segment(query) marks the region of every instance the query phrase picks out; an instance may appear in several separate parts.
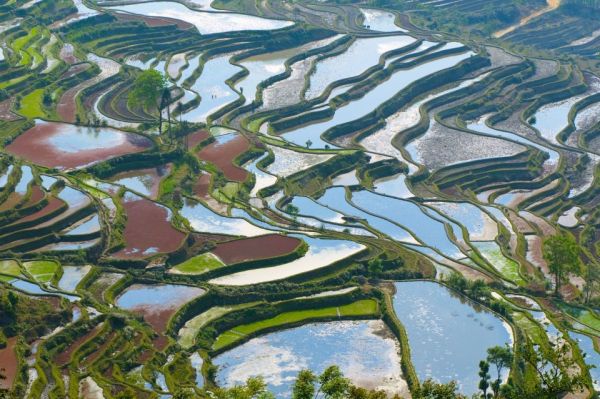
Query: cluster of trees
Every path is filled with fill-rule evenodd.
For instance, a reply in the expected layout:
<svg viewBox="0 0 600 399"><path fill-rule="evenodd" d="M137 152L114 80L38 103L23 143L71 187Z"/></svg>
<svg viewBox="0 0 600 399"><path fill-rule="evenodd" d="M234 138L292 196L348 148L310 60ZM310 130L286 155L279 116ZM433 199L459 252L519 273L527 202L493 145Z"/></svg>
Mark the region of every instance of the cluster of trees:
<svg viewBox="0 0 600 399"><path fill-rule="evenodd" d="M583 377L579 375L570 375L562 370L573 370L574 364L568 346L562 345L553 354L542 354L533 346L525 350L523 367L532 367L535 372L535 378L522 384L514 384L511 378L503 385L503 375L514 363L514 354L509 346L498 346L488 349L487 358L479 363L480 392L472 395L471 399L555 399L576 391L584 387ZM300 371L291 389L291 399L388 399L386 392L366 389L355 386L342 372L338 366L330 366L319 375L308 369ZM218 399L274 399L275 395L268 390L265 381L260 377L251 377L244 384L228 388L219 388L206 391L207 397ZM413 399L468 399L468 397L460 393L457 382L441 383L428 379L421 384L417 391L412 395ZM191 391L182 390L174 394L175 399L188 399L198 397ZM397 394L393 399L402 399Z"/></svg>
<svg viewBox="0 0 600 399"><path fill-rule="evenodd" d="M568 280L570 275L576 275L584 278L586 284L584 288L583 297L584 302L588 303L592 300L594 292L597 292L600 282L600 266L592 261L584 265L581 261L581 248L575 239L570 234L560 234L552 236L546 238L543 243L543 256L548 265L549 270L554 278L554 285L555 295L560 296L560 289Z"/></svg>

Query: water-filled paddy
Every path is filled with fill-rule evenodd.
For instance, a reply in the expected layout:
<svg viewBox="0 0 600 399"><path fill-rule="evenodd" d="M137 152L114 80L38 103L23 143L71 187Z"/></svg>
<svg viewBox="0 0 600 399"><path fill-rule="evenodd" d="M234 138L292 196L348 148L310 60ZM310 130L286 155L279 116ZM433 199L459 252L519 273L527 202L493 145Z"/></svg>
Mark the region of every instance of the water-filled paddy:
<svg viewBox="0 0 600 399"><path fill-rule="evenodd" d="M142 15L176 19L187 22L195 26L201 34L209 34L245 30L271 30L283 28L292 24L292 22L286 21L272 20L248 15L233 13L225 13L205 12L192 10L182 4L168 1L158 1L154 2L110 7L110 9L123 11Z"/></svg>
<svg viewBox="0 0 600 399"><path fill-rule="evenodd" d="M158 167L132 171L119 174L112 179L113 184L121 185L130 190L151 198L157 198L159 187L161 180L169 174L171 167L170 165L162 165Z"/></svg>
<svg viewBox="0 0 600 399"><path fill-rule="evenodd" d="M309 100L317 97L322 94L326 87L334 81L358 75L365 71L370 67L378 64L381 56L386 52L406 46L415 41L415 39L409 36L391 36L387 37L361 38L355 40L346 51L338 55L321 60L316 65L315 71L310 78L310 84L305 96Z"/></svg>
<svg viewBox="0 0 600 399"><path fill-rule="evenodd" d="M195 287L179 285L162 284L160 285L150 285L134 284L126 289L116 300L116 305L124 309L143 315L145 321L152 325L157 331L162 332L166 327L169 319L177 310L181 306L193 299L204 294L205 290Z"/></svg>
<svg viewBox="0 0 600 399"><path fill-rule="evenodd" d="M352 194L351 202L358 207L369 212L386 218L410 230L427 245L440 251L450 257L460 256L461 250L450 240L446 232L444 223L434 219L428 215L417 205L409 201L378 195L368 191L360 191Z"/></svg>
<svg viewBox="0 0 600 399"><path fill-rule="evenodd" d="M492 128L488 126L485 119L482 119L468 125L467 128L471 130L480 132L494 136L509 139L525 145L531 146L550 155L547 162L552 165L556 165L560 156L558 152L548 146L543 146L514 133Z"/></svg>
<svg viewBox="0 0 600 399"><path fill-rule="evenodd" d="M427 205L431 206L451 218L457 221L467 229L470 240L477 241L494 240L498 233L498 228L496 223L489 215L473 204L465 202L427 202Z"/></svg>
<svg viewBox="0 0 600 399"><path fill-rule="evenodd" d="M584 360L587 365L596 366L589 369L591 375L595 390L600 391L600 353L595 349L593 340L590 336L583 334L569 331L569 335L576 341L584 357Z"/></svg>
<svg viewBox="0 0 600 399"><path fill-rule="evenodd" d="M255 183L250 194L251 197L256 197L259 191L264 188L268 187L276 183L277 177L266 172L260 169L257 164L266 157L268 156L268 152L243 167L249 172L253 174L255 178Z"/></svg>
<svg viewBox="0 0 600 399"><path fill-rule="evenodd" d="M187 219L194 230L200 232L208 232L216 234L224 234L238 236L255 236L272 233L272 231L261 228L241 218L230 218L219 215L215 213L199 202L195 202L190 200L186 200L183 207L180 212L183 217Z"/></svg>
<svg viewBox="0 0 600 399"><path fill-rule="evenodd" d="M342 187L333 187L326 190L325 194L316 201L332 210L340 212L347 216L359 219L364 220L373 228L390 237L398 241L413 243L416 242L414 236L405 229L383 218L373 215L355 207L346 201L345 194L345 189Z"/></svg>
<svg viewBox="0 0 600 399"><path fill-rule="evenodd" d="M238 94L226 84L226 81L242 69L238 66L231 64L229 60L232 55L225 55L219 57L210 59L204 63L201 76L192 84L190 89L194 92L199 94L201 98L200 104L182 114L182 119L192 122L204 122L212 114L225 105L237 99ZM188 66L188 70L192 69Z"/></svg>
<svg viewBox="0 0 600 399"><path fill-rule="evenodd" d="M93 128L53 122L48 122L37 120L35 126L19 136L7 147L7 151L12 154L26 159L32 162L46 167L62 169L80 168L121 155L143 151L151 147L153 143L145 137L108 128Z"/></svg>
<svg viewBox="0 0 600 399"><path fill-rule="evenodd" d="M375 9L371 9L363 8L361 11L364 17L364 26L371 30L381 32L386 32L405 31L395 24L396 17L393 13L385 11Z"/></svg>
<svg viewBox="0 0 600 399"><path fill-rule="evenodd" d="M302 237L309 247L308 252L302 257L293 261L285 263L281 265L245 271L214 279L210 281L212 284L238 286L261 283L279 280L293 276L322 268L355 254L365 248L363 245L350 241L325 239L309 237Z"/></svg>
<svg viewBox="0 0 600 399"><path fill-rule="evenodd" d="M291 386L300 369L309 368L319 374L329 365L338 364L347 377L351 378L356 385L374 389L383 389L392 394L407 394L407 388L400 367L399 344L382 321L339 321L337 322L317 323L273 333L254 339L216 357L212 362L220 368L217 374L217 382L225 386L231 386L242 383L250 376L262 374L269 387L278 397L287 398L291 397Z"/></svg>
<svg viewBox="0 0 600 399"><path fill-rule="evenodd" d="M63 274L61 278L58 283L58 287L63 290L69 292L75 292L76 288L79 283L91 269L91 266L63 266Z"/></svg>
<svg viewBox="0 0 600 399"><path fill-rule="evenodd" d="M431 378L445 383L455 379L459 383L460 391L468 395L477 392L479 380L477 374L479 361L486 358L488 348L498 345L512 344L512 331L500 318L488 311L476 306L443 286L433 282L402 282L395 284L396 292L393 299L394 309L407 332L411 349L412 360L420 380Z"/></svg>
<svg viewBox="0 0 600 399"><path fill-rule="evenodd" d="M313 148L324 148L327 143L321 139L321 135L332 127L356 120L366 115L388 100L411 83L428 75L453 66L470 57L473 53L465 52L466 53L441 58L426 62L410 69L402 69L397 71L387 80L383 82L359 99L351 102L337 109L333 117L326 121L312 124L283 134L283 138L303 147L308 140L313 141Z"/></svg>
<svg viewBox="0 0 600 399"><path fill-rule="evenodd" d="M286 177L328 160L334 156L333 154L310 153L294 151L289 149L275 146L271 146L267 147L273 152L275 159L267 168L269 173L282 177Z"/></svg>

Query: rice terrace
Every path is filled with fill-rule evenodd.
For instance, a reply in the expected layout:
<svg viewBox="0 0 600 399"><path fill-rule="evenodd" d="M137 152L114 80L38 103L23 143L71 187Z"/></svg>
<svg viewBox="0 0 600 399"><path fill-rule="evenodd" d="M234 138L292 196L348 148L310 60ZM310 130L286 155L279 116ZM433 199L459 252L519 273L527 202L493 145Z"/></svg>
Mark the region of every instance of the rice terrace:
<svg viewBox="0 0 600 399"><path fill-rule="evenodd" d="M260 399L467 399L593 399L600 395L600 0L0 0L0 398L71 399L173 398Z"/></svg>

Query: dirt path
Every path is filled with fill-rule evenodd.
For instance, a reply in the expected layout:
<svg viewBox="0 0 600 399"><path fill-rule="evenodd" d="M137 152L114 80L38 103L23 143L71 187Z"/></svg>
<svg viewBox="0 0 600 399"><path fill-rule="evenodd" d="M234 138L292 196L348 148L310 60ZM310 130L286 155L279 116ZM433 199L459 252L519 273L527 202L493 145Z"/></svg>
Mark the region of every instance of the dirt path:
<svg viewBox="0 0 600 399"><path fill-rule="evenodd" d="M547 0L547 7L533 12L533 13L523 18L516 24L509 27L496 32L493 35L493 37L498 38L505 36L507 34L512 32L518 28L524 26L532 20L546 13L554 10L558 8L561 4L561 0Z"/></svg>

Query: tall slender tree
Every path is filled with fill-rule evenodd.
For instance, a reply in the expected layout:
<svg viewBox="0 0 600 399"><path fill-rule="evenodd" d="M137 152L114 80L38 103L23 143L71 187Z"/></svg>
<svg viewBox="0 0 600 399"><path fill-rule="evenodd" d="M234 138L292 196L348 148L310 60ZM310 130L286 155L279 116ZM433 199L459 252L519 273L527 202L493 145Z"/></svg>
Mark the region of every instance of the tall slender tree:
<svg viewBox="0 0 600 399"><path fill-rule="evenodd" d="M131 90L128 95L128 103L131 107L140 106L152 111L158 111L159 129L159 133L162 133L162 107L164 90L167 89L167 80L161 73L153 69L149 69L139 74L134 82Z"/></svg>
<svg viewBox="0 0 600 399"><path fill-rule="evenodd" d="M562 284L568 277L569 273L581 274L582 268L582 264L579 257L579 246L573 237L569 235L555 235L545 239L543 243L543 256L546 261L551 272L555 278L555 294L559 294L560 288Z"/></svg>

